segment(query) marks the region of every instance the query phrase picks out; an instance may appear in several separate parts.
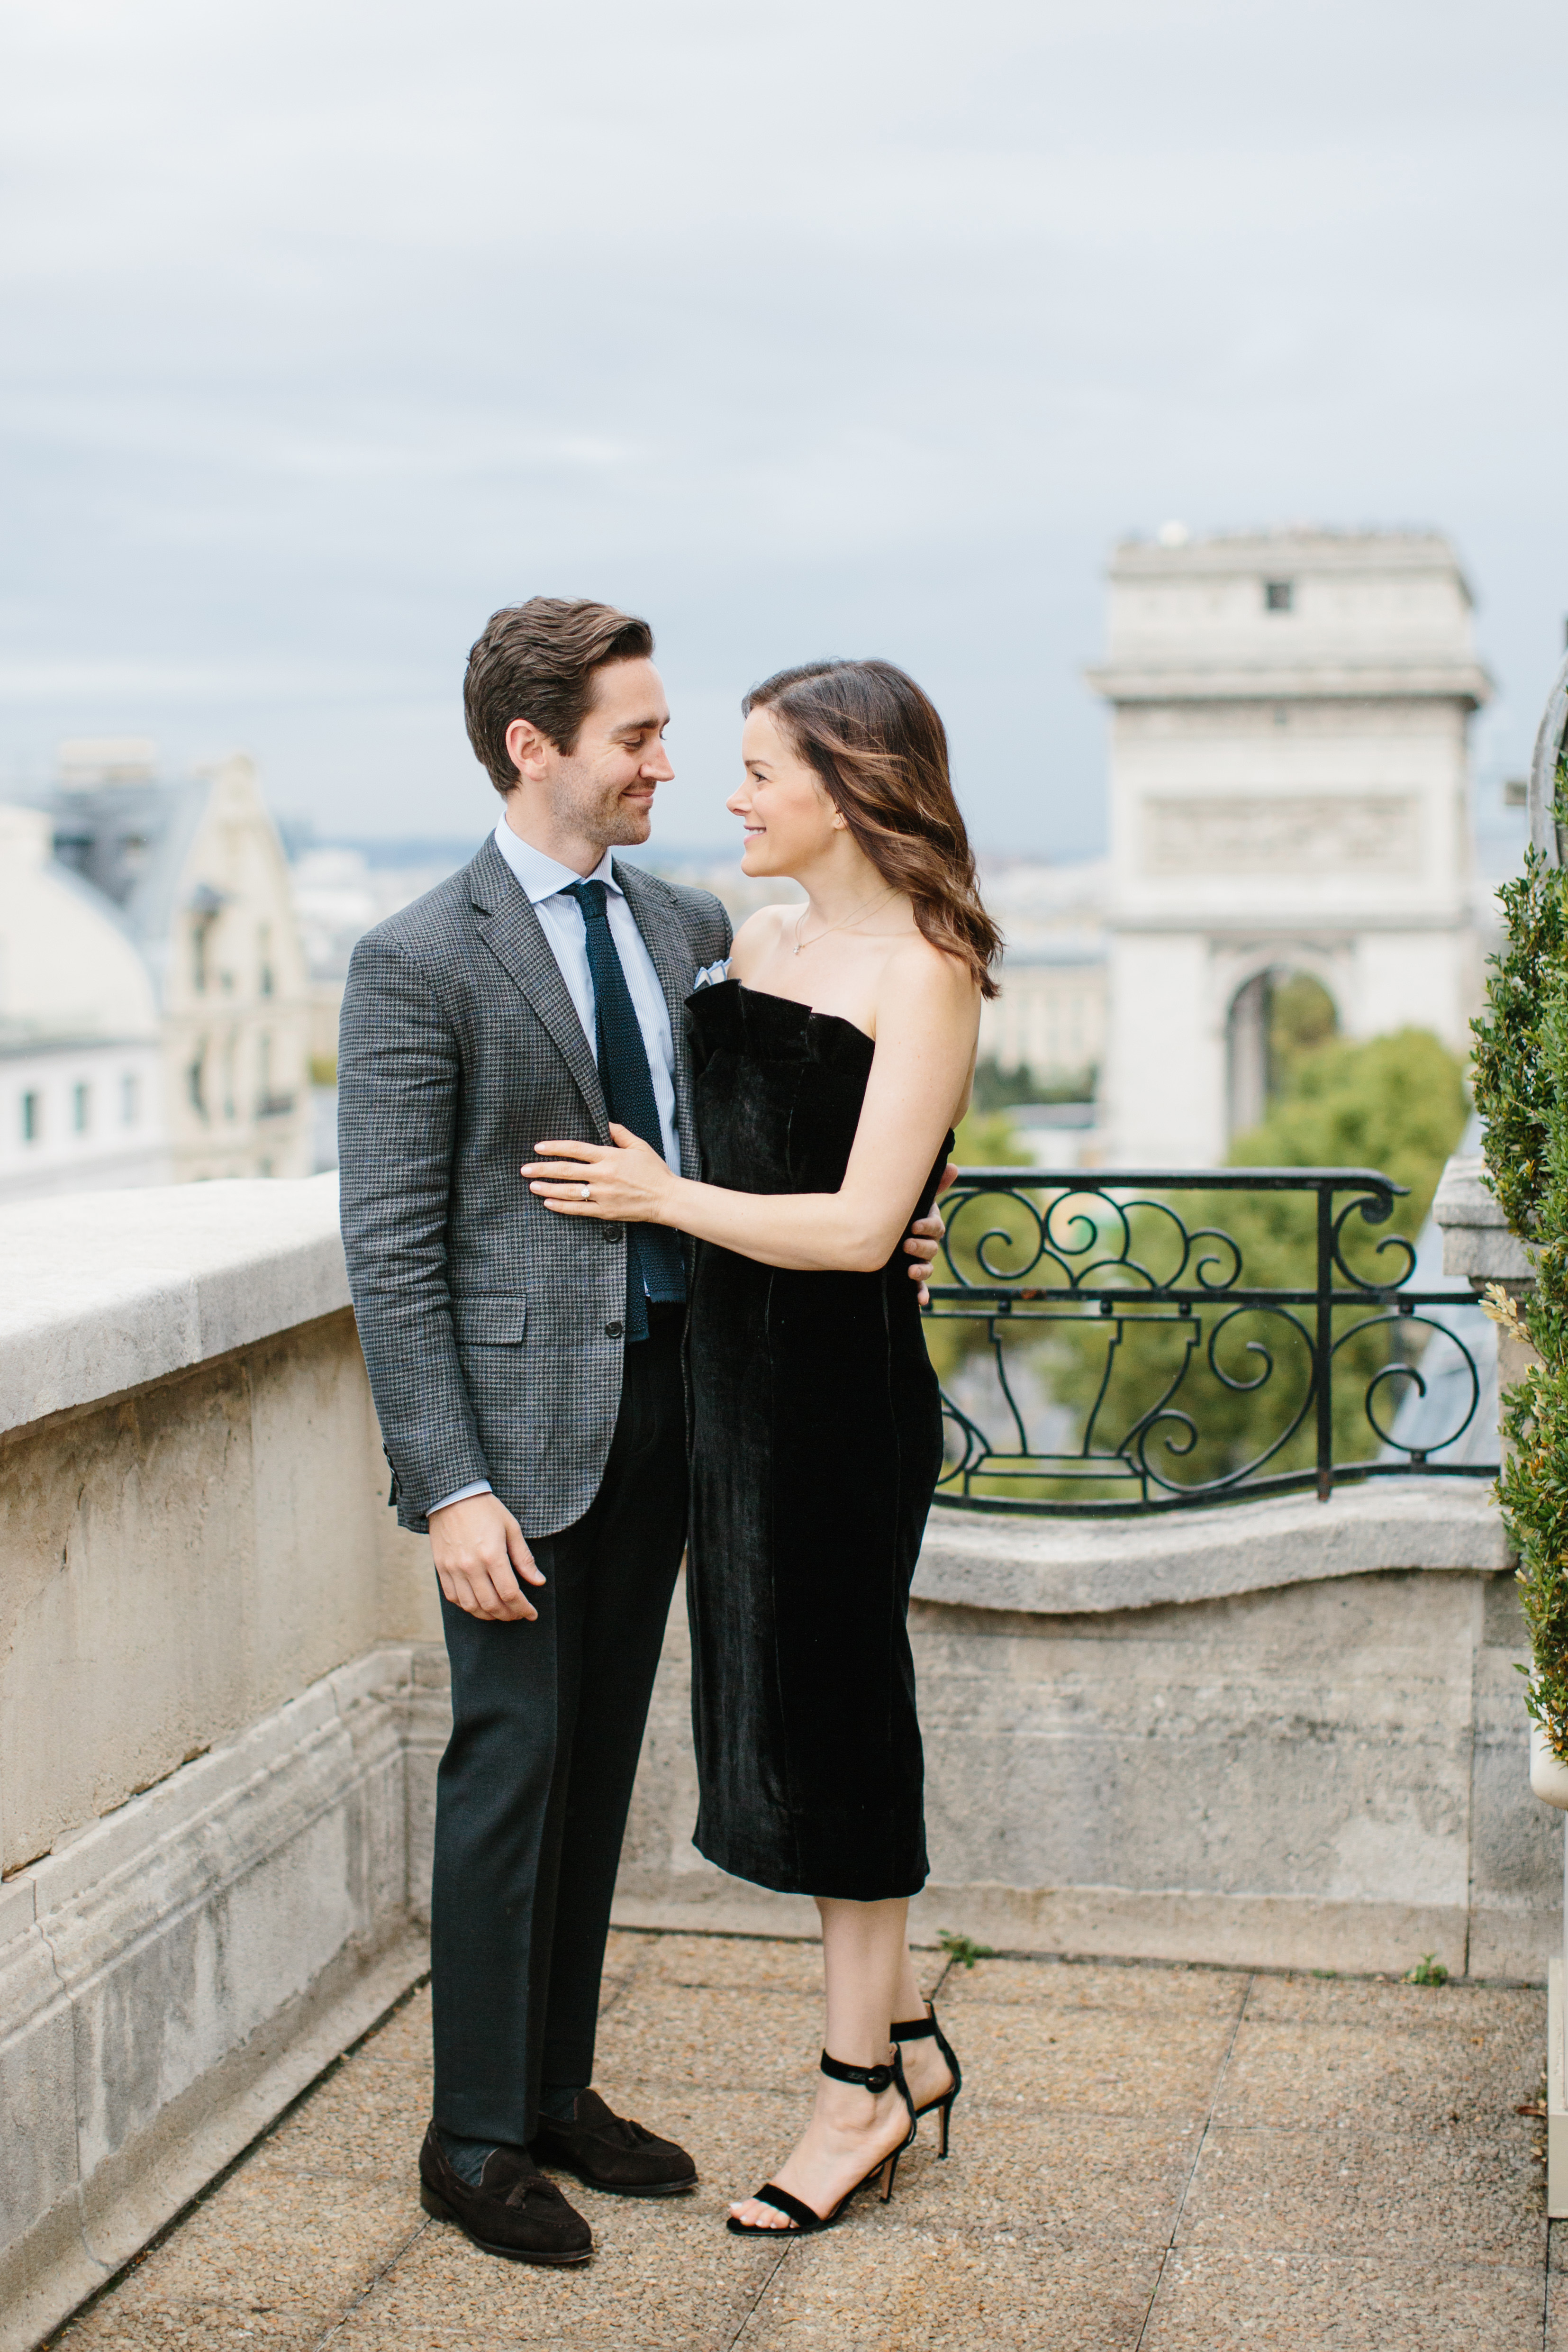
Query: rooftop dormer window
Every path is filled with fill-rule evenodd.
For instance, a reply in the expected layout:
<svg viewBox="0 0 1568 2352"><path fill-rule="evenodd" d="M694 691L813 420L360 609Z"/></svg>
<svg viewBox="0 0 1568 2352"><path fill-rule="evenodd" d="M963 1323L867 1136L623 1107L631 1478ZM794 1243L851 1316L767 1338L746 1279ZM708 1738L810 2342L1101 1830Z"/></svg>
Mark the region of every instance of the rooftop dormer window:
<svg viewBox="0 0 1568 2352"><path fill-rule="evenodd" d="M1270 613L1290 613L1293 608L1294 582L1287 580L1270 580L1263 583L1264 609Z"/></svg>

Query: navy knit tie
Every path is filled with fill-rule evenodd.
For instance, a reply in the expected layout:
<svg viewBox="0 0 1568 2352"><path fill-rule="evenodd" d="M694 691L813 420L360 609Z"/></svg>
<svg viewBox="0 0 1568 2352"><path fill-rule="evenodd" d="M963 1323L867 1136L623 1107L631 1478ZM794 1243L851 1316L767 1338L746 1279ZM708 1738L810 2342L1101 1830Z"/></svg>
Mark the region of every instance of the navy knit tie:
<svg viewBox="0 0 1568 2352"><path fill-rule="evenodd" d="M598 1067L610 1120L634 1132L663 1157L663 1140L646 1048L607 915L605 884L589 879L569 887L584 916L588 960L594 988ZM679 1239L667 1228L647 1224L628 1224L626 1339L642 1341L648 1334L647 1301L678 1304L686 1298L684 1266Z"/></svg>

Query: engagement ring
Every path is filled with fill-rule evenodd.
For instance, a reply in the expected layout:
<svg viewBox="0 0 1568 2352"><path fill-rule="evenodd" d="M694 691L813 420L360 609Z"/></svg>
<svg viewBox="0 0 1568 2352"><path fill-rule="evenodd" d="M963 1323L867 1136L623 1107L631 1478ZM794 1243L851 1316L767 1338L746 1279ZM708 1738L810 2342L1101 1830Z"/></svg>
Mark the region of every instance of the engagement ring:
<svg viewBox="0 0 1568 2352"><path fill-rule="evenodd" d="M586 1201L591 1198L591 1183L583 1182L581 1190L581 1198Z"/></svg>

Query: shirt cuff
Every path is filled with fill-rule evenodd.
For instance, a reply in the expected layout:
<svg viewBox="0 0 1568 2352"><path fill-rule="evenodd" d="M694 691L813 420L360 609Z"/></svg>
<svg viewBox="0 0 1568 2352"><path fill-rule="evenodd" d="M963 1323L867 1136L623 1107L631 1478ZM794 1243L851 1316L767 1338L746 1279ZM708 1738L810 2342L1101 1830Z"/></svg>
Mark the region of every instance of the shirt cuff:
<svg viewBox="0 0 1568 2352"><path fill-rule="evenodd" d="M427 1518L448 1506L481 1494L494 1491L488 1480L480 1480L464 1486L445 1496L439 1501L429 1506L425 1514Z"/></svg>

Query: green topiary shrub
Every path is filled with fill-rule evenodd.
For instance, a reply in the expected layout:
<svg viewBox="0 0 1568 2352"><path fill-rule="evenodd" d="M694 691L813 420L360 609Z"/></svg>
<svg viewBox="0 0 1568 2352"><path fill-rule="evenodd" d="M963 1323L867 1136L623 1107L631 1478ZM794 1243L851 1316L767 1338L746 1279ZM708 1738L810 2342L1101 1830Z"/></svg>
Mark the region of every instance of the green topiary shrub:
<svg viewBox="0 0 1568 2352"><path fill-rule="evenodd" d="M1531 1345L1541 1360L1501 1397L1502 1425L1510 1454L1497 1488L1505 1521L1519 1558L1518 1578L1533 1653L1526 1704L1558 1757L1568 1763L1568 877L1531 849L1521 878L1503 887L1506 944L1491 962L1485 1016L1476 1023L1475 1099L1486 1120L1486 1177L1515 1232L1533 1244L1537 1284L1523 1302L1491 1284L1485 1304L1492 1318ZM1568 788L1568 772L1559 764L1559 796Z"/></svg>
<svg viewBox="0 0 1568 2352"><path fill-rule="evenodd" d="M1485 1015L1471 1024L1476 1044L1471 1079L1476 1105L1486 1125L1485 1150L1487 1180L1517 1234L1533 1235L1544 1186L1547 1119L1563 1076L1542 1048L1546 1007L1568 968L1568 910L1562 869L1551 867L1533 847L1527 852L1524 874L1499 891L1505 923L1505 946L1490 960Z"/></svg>

